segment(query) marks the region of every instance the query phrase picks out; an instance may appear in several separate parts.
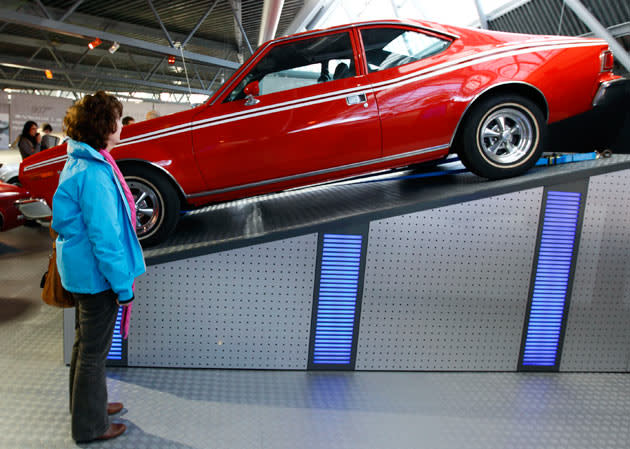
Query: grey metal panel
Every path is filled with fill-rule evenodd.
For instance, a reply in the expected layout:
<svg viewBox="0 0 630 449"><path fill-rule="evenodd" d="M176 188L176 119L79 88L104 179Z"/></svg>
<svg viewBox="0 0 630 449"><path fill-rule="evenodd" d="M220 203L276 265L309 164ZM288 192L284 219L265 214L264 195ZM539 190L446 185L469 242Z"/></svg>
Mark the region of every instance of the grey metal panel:
<svg viewBox="0 0 630 449"><path fill-rule="evenodd" d="M493 30L528 33L555 35L579 35L587 33L591 30L583 23L571 9L563 5L563 0L532 0L506 12L491 16L488 21L489 28ZM630 21L630 8L627 0L607 0L603 2L599 0L581 0L585 7L607 28L613 27Z"/></svg>
<svg viewBox="0 0 630 449"><path fill-rule="evenodd" d="M583 226L561 364L560 371L628 371L628 359L630 351L630 169L590 178Z"/></svg>
<svg viewBox="0 0 630 449"><path fill-rule="evenodd" d="M274 369L306 369L310 329L317 241L317 233L303 236L151 266L146 274L138 279L128 347L128 366L194 367Z"/></svg>
<svg viewBox="0 0 630 449"><path fill-rule="evenodd" d="M356 369L361 370L516 370L533 259L543 188L528 190L372 222L370 227Z"/></svg>

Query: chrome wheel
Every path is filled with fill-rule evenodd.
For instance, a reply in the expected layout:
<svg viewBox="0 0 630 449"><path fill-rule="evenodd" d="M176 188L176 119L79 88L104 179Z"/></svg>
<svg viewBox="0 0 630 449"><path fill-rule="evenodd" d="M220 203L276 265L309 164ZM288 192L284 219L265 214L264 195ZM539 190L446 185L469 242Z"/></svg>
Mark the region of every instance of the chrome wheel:
<svg viewBox="0 0 630 449"><path fill-rule="evenodd" d="M127 182L135 202L136 212L136 232L139 238L152 233L161 220L162 212L159 196L155 189L150 185L138 180L128 180Z"/></svg>
<svg viewBox="0 0 630 449"><path fill-rule="evenodd" d="M537 137L534 128L534 120L521 110L510 107L503 107L494 111L485 118L478 129L478 141L485 157L492 162L503 165L511 164L521 159L530 153Z"/></svg>

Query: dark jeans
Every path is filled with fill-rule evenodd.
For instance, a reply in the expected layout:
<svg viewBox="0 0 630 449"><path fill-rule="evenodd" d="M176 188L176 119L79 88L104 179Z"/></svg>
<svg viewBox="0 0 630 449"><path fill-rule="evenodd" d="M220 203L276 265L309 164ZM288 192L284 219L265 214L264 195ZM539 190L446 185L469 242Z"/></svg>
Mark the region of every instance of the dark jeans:
<svg viewBox="0 0 630 449"><path fill-rule="evenodd" d="M72 415L72 436L75 441L86 441L95 439L105 433L109 426L109 419L107 413L107 393L105 367L106 358L110 349L118 308L115 294L111 289L97 294L80 294L72 293L76 305L75 314L75 337L70 368L69 386L70 400L70 411Z"/></svg>

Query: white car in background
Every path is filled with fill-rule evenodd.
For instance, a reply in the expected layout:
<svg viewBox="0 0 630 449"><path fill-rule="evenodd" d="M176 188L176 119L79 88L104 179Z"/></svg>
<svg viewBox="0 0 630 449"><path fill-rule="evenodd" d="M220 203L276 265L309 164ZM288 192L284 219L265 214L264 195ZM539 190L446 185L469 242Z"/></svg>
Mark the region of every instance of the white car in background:
<svg viewBox="0 0 630 449"><path fill-rule="evenodd" d="M20 163L0 163L0 181L9 184L20 185L19 178L19 171Z"/></svg>

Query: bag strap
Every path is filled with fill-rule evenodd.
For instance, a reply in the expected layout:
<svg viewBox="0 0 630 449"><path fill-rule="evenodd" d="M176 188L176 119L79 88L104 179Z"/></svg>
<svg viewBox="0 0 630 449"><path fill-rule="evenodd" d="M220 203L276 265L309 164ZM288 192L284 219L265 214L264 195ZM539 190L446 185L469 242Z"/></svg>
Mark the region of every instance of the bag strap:
<svg viewBox="0 0 630 449"><path fill-rule="evenodd" d="M58 233L52 228L52 222L51 220L49 227L49 233L52 240L53 249L56 249L56 238L58 237Z"/></svg>

